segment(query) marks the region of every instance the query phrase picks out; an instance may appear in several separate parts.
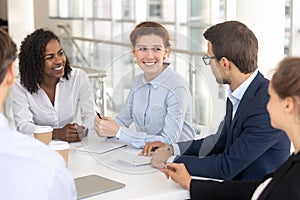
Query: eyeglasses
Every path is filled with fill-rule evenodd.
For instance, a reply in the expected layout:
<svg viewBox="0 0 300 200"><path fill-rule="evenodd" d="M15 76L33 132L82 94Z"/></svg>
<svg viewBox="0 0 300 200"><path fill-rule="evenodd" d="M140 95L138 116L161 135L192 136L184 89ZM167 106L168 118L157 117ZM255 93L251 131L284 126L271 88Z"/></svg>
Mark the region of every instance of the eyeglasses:
<svg viewBox="0 0 300 200"><path fill-rule="evenodd" d="M151 47L153 48L147 47L140 47L135 50L138 50L140 52L148 52L146 51L150 50L154 53L159 53L165 51L165 49L160 47Z"/></svg>
<svg viewBox="0 0 300 200"><path fill-rule="evenodd" d="M217 58L213 56L211 56L211 57L207 55L204 55L202 58L202 59L205 64L206 65L210 65L211 64L211 60Z"/></svg>

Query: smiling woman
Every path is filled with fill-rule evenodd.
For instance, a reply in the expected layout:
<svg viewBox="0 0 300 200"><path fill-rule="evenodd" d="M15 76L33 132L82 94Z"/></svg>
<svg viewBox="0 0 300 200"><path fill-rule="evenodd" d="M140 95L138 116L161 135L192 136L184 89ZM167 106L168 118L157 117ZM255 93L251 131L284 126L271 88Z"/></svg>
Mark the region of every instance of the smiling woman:
<svg viewBox="0 0 300 200"><path fill-rule="evenodd" d="M20 76L20 80L17 80L12 91L13 98L12 105L14 118L17 130L24 133L31 135L38 126L49 126L53 127L53 139L59 139L71 142L80 141L83 135L83 131L75 122L79 107L80 111L81 120L85 128L93 130L93 120L95 115L94 110L94 103L90 86L87 75L81 69L72 69L68 59L64 52L59 39L54 33L48 30L38 29L24 39L21 46L19 57L20 62L19 66Z"/></svg>
<svg viewBox="0 0 300 200"><path fill-rule="evenodd" d="M135 77L133 81L131 90L124 106L115 120L104 116L101 118L95 117L95 127L96 133L100 136L115 136L120 140L124 142L129 143L139 148L143 148L147 142L161 141L169 144L181 141L189 140L195 138L195 133L192 127L192 99L187 82L177 73L172 70L165 61L169 54L170 50L169 35L167 30L161 24L154 22L142 22L136 26L130 35L131 47L132 54L138 66L142 69L143 73ZM136 130L129 128L133 122Z"/></svg>
<svg viewBox="0 0 300 200"><path fill-rule="evenodd" d="M142 36L137 39L136 46L135 48L132 48L132 52L136 59L137 64L138 64L143 71L144 72L144 76L147 82L151 81L152 80L160 74L165 68L163 64L163 60L168 56L170 50L168 46L165 50L164 46L163 41L159 36L152 34L148 35Z"/></svg>

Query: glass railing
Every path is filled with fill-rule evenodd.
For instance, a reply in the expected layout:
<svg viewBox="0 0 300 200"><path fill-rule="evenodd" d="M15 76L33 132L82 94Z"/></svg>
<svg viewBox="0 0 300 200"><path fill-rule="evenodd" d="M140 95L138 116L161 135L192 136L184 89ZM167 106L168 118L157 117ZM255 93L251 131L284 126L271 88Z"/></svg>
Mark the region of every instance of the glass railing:
<svg viewBox="0 0 300 200"><path fill-rule="evenodd" d="M93 39L78 37L61 36L63 46L72 64L85 70L88 74L91 80L93 87L96 106L104 113L114 117L120 110L127 97L130 90L133 77L142 72L132 58L129 44L126 40L122 40L122 36L116 39L110 40ZM222 119L225 113L224 94L224 87L217 84L209 66L205 66L201 58L206 52L183 49L172 48L169 60L171 64L169 66L183 76L190 85L190 89L193 99L193 123L208 126L215 128Z"/></svg>

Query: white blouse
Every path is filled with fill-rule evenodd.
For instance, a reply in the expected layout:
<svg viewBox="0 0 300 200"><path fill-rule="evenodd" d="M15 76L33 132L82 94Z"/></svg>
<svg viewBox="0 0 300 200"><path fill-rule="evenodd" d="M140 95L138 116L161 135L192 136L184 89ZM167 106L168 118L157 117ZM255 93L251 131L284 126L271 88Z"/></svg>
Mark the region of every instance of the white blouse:
<svg viewBox="0 0 300 200"><path fill-rule="evenodd" d="M251 200L257 200L258 198L270 182L272 179L273 178L269 178L267 179L258 186L252 196Z"/></svg>
<svg viewBox="0 0 300 200"><path fill-rule="evenodd" d="M53 106L45 91L40 86L36 93L31 93L17 80L12 89L12 107L15 124L18 131L27 134L32 135L37 125L44 126L51 126L54 128L63 128L66 124L75 122L89 128L90 132L94 130L93 126L95 114L94 103L92 92L92 88L85 72L80 69L73 68L71 72L68 80L61 78L56 86L55 101ZM81 122L76 121L78 112L80 113L80 118Z"/></svg>

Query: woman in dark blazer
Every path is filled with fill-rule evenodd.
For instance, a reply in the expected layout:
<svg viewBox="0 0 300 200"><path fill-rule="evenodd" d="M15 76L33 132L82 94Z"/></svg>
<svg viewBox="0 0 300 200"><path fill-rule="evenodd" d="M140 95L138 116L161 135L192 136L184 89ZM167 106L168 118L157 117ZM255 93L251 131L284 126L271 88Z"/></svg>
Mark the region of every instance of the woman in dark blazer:
<svg viewBox="0 0 300 200"><path fill-rule="evenodd" d="M293 144L295 150L288 160L272 174L270 174L263 179L265 180L249 181L225 181L223 182L192 179L183 164L169 163L166 168L161 170L169 177L186 189L190 190L191 199L228 199L232 200L237 199L288 199L290 200L295 199L300 200L300 112L300 57L289 57L291 58L286 58L280 62L278 68L274 74L271 82L269 86L269 91L270 99L267 108L271 118L271 123L273 127L284 130Z"/></svg>

